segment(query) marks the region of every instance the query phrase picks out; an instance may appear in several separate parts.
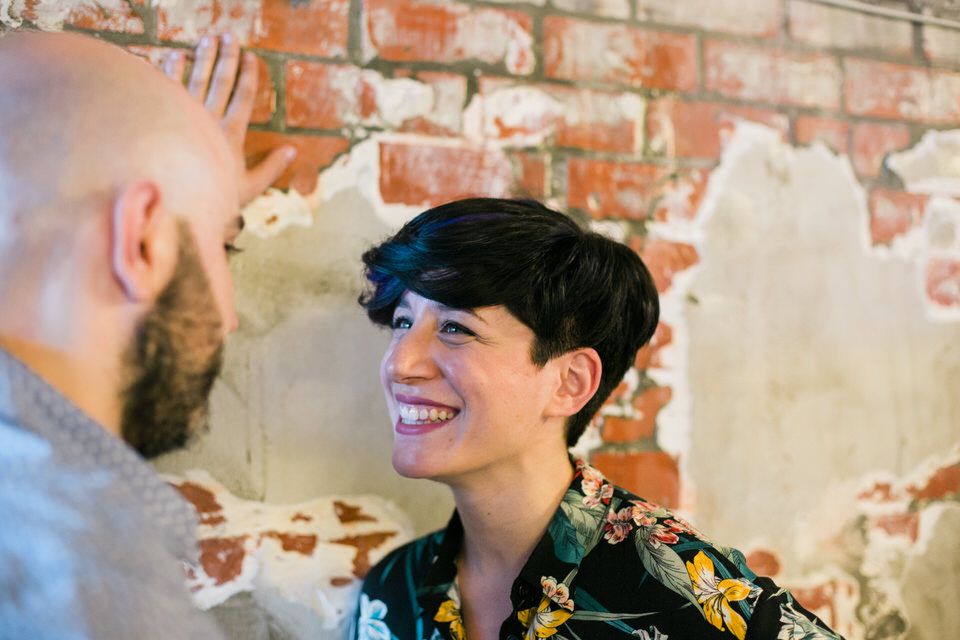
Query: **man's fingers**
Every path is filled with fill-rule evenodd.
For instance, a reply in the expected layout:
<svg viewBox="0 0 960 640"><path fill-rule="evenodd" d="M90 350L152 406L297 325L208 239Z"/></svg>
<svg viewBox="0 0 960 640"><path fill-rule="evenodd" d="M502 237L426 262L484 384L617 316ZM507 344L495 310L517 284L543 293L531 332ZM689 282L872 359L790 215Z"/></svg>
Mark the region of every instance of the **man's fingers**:
<svg viewBox="0 0 960 640"><path fill-rule="evenodd" d="M182 51L176 50L170 53L164 60L162 67L162 71L169 77L180 85L183 81L186 60Z"/></svg>
<svg viewBox="0 0 960 640"><path fill-rule="evenodd" d="M221 38L221 44L206 98L205 105L208 111L218 119L222 117L233 89L240 57L240 48L236 39L231 33L224 33Z"/></svg>
<svg viewBox="0 0 960 640"><path fill-rule="evenodd" d="M240 72L232 98L227 107L222 123L228 137L232 139L238 138L242 140L242 136L248 126L251 115L256 94L257 82L257 59L254 53L246 52L242 58Z"/></svg>
<svg viewBox="0 0 960 640"><path fill-rule="evenodd" d="M190 94L200 102L204 104L211 72L217 53L216 39L206 34L201 39L197 47L193 67L187 87Z"/></svg>
<svg viewBox="0 0 960 640"><path fill-rule="evenodd" d="M242 180L240 198L241 205L245 205L260 195L282 175L296 155L296 150L289 146L282 146L270 152L260 163L248 170Z"/></svg>

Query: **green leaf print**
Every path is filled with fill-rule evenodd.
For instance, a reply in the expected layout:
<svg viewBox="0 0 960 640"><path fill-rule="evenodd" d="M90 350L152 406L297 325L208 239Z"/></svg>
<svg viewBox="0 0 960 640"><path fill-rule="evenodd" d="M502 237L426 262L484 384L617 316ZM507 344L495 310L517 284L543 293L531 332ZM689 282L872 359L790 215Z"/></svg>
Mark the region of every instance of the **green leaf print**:
<svg viewBox="0 0 960 640"><path fill-rule="evenodd" d="M647 528L642 528L636 533L635 542L638 554L644 567L650 575L671 590L687 598L694 606L700 606L695 596L689 574L683 561L675 551L666 544L655 546L648 541Z"/></svg>

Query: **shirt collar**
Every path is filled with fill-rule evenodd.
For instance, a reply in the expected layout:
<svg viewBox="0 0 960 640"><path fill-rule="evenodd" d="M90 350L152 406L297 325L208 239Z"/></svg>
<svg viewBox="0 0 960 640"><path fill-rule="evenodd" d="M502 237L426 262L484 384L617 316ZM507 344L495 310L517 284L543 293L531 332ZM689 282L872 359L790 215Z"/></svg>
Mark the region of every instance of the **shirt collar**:
<svg viewBox="0 0 960 640"><path fill-rule="evenodd" d="M572 459L575 474L545 533L538 542L513 585L510 598L516 611L536 605L545 594L560 606L572 611L575 600L575 579L582 560L603 537L609 512L618 506L619 499L614 496L614 486L598 471L581 460ZM436 555L417 594L418 603L427 612L435 611L454 586L457 572L455 560L463 542L463 524L455 511L442 535Z"/></svg>
<svg viewBox="0 0 960 640"><path fill-rule="evenodd" d="M166 547L175 556L186 561L194 560L196 552L196 516L191 506L169 485L123 440L112 435L16 358L0 347L0 418L21 429L35 434L50 443L55 463L80 471L107 470L115 475L116 483L124 488L145 517L162 531Z"/></svg>

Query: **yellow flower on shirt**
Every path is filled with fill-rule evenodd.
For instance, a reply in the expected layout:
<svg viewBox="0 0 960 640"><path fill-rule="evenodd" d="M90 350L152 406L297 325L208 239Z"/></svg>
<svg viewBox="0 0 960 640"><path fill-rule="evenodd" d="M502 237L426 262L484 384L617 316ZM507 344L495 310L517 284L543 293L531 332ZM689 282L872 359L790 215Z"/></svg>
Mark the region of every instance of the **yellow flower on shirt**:
<svg viewBox="0 0 960 640"><path fill-rule="evenodd" d="M453 600L446 600L440 606L437 612L434 616L434 620L440 622L450 622L450 634L453 640L465 640L466 636L464 626L459 609Z"/></svg>
<svg viewBox="0 0 960 640"><path fill-rule="evenodd" d="M746 622L733 608L730 603L746 599L755 587L745 579L728 579L718 580L713 563L707 555L701 550L694 558L693 562L687 562L686 567L694 587L694 593L702 607L707 621L722 631L725 623L727 629L740 640L744 640L746 632Z"/></svg>
<svg viewBox="0 0 960 640"><path fill-rule="evenodd" d="M560 608L551 610L550 606L553 601L545 594L537 608L531 608L517 613L518 619L526 628L525 640L534 640L538 638L547 638L557 633L557 628L573 615L571 611Z"/></svg>

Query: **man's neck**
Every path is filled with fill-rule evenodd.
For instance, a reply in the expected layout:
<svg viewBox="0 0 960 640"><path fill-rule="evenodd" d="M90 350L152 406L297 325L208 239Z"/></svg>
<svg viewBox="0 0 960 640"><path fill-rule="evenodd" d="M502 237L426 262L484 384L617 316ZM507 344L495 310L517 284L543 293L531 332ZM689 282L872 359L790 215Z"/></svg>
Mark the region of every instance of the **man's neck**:
<svg viewBox="0 0 960 640"><path fill-rule="evenodd" d="M80 358L44 344L23 339L8 335L0 334L0 347L15 357L110 433L119 437L120 409L116 391L116 372L100 369L85 362L86 358Z"/></svg>

